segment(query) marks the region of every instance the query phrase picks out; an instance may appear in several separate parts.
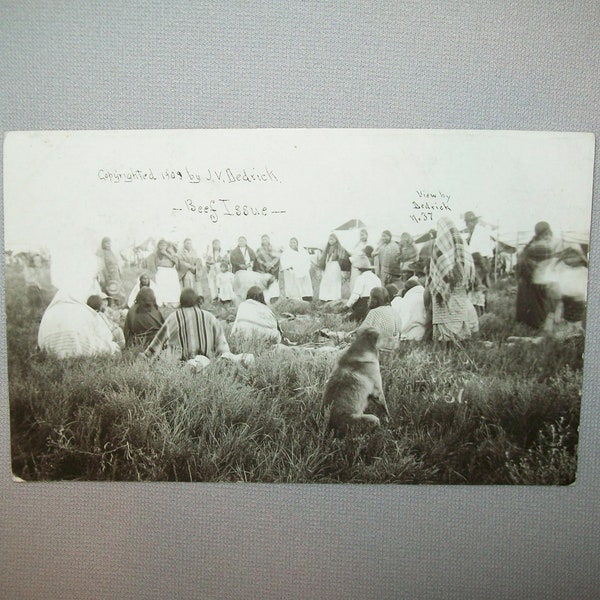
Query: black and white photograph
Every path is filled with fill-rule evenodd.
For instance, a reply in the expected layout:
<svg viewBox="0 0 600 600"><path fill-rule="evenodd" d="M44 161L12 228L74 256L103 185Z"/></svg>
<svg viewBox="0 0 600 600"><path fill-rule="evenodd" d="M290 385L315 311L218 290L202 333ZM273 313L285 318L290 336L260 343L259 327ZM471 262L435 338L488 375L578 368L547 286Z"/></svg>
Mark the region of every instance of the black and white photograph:
<svg viewBox="0 0 600 600"><path fill-rule="evenodd" d="M6 324L12 472L14 481L137 481L305 483L567 485L576 483L584 355L595 136L590 133L524 131L363 129L216 129L202 130L24 131L4 134L4 225Z"/></svg>

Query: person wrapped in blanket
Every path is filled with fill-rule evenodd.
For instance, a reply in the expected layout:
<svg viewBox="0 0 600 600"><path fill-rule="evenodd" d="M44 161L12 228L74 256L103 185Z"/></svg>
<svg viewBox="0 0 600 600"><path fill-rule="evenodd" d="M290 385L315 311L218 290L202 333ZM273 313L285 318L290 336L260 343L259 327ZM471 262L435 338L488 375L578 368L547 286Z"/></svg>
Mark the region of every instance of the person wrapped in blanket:
<svg viewBox="0 0 600 600"><path fill-rule="evenodd" d="M444 216L438 220L437 233L431 254L430 269L429 290L431 297L432 320L433 328L432 335L434 341L446 343L469 338L472 332L478 329L478 322L474 307L469 300L467 294L469 286L473 285L476 275L472 257L460 232L450 218Z"/></svg>
<svg viewBox="0 0 600 600"><path fill-rule="evenodd" d="M151 287L145 286L140 289L125 319L124 330L125 342L127 346L140 345L145 348L153 339L164 323L164 318L158 307L154 291Z"/></svg>
<svg viewBox="0 0 600 600"><path fill-rule="evenodd" d="M552 308L552 301L548 292L548 286L544 283L537 283L537 269L553 257L555 249L552 230L547 222L538 222L534 229L534 235L518 256L517 268L518 282L516 304L516 320L536 329L542 328Z"/></svg>
<svg viewBox="0 0 600 600"><path fill-rule="evenodd" d="M246 300L240 303L231 331L231 335L239 335L247 337L256 336L274 344L278 344L282 341L283 337L279 324L271 308L267 306L264 297L263 290L258 286L252 286L247 293Z"/></svg>
<svg viewBox="0 0 600 600"><path fill-rule="evenodd" d="M38 331L38 345L41 350L51 353L60 358L87 356L102 354L112 354L120 352L119 345L114 341L111 329L107 323L96 310L74 297L67 290L59 290L43 314Z"/></svg>
<svg viewBox="0 0 600 600"><path fill-rule="evenodd" d="M96 311L107 325L111 332L113 337L113 341L118 344L119 348L123 349L126 344L123 331L119 324L115 321L107 314L109 298L105 295L92 295L88 297L86 304L91 308Z"/></svg>
<svg viewBox="0 0 600 600"><path fill-rule="evenodd" d="M144 353L145 358L149 358L160 355L165 349L174 354L183 361L188 361L200 356L210 359L218 357L224 354L230 354L229 346L224 334L221 324L215 316L197 307L198 295L191 289L187 288L181 291L179 308L169 314Z"/></svg>

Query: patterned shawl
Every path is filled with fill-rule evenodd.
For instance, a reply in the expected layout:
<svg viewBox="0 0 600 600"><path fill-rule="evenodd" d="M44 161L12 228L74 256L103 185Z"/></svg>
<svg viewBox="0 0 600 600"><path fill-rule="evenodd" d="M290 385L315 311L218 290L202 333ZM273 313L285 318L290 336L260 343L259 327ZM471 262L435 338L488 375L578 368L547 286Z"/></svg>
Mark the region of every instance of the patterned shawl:
<svg viewBox="0 0 600 600"><path fill-rule="evenodd" d="M433 248L430 266L430 290L433 297L441 297L446 304L456 287L466 287L474 278L474 266L472 257L468 250L461 234L452 221L446 217L441 217L438 222L437 234Z"/></svg>

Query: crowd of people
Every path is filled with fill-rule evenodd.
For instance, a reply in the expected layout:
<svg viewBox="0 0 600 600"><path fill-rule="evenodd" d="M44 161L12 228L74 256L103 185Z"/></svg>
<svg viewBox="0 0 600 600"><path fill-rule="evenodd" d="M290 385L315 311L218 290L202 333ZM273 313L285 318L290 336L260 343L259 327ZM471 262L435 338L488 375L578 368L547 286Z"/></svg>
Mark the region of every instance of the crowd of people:
<svg viewBox="0 0 600 600"><path fill-rule="evenodd" d="M125 293L119 264L108 237L102 240L98 254L97 293L90 296L84 306L60 290L44 312L38 333L38 346L62 356L119 351L127 346L135 346L149 359L169 348L183 361L231 355L222 320L204 307L205 303L235 307L235 318L229 335L258 337L274 345L289 343L269 302L281 296L300 301L315 301L333 306L357 329L374 326L380 333L380 351L393 352L401 342L430 340L443 345L460 342L479 331L479 318L485 309L487 291L492 283L491 263L495 245L488 230L480 223L480 217L470 211L465 214L465 229L461 232L449 216L438 219L437 228L420 250L411 235L404 232L396 243L390 231L383 231L380 240L371 246L366 228L359 231L359 241L350 250L344 247L335 233L330 234L319 258L314 262L295 236L285 249L275 248L266 234L262 236L260 246L254 251L242 235L232 251L224 251L219 240L214 240L206 256L200 257L189 238L180 247L161 239L145 264L133 289ZM580 249L557 247L548 224L542 221L535 226L534 236L519 255L517 269L518 292L516 302L516 319L538 330L555 318L558 301L567 320L582 321L586 302L580 291L582 278L587 279L587 261ZM244 274L249 287L236 302L235 280ZM572 281L571 287L557 284L556 272L563 266L562 281ZM350 295L342 300L343 289Z"/></svg>

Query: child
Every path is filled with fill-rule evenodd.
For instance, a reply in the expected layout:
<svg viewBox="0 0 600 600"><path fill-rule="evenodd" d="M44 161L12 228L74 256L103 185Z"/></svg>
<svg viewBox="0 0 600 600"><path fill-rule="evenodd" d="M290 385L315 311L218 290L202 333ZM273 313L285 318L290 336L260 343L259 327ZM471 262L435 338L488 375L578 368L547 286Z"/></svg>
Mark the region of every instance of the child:
<svg viewBox="0 0 600 600"><path fill-rule="evenodd" d="M216 280L218 291L218 297L221 303L225 305L229 305L233 299L234 295L233 288L233 283L234 277L233 273L229 270L229 266L227 262L223 261L220 266L221 272L217 274L217 278Z"/></svg>

